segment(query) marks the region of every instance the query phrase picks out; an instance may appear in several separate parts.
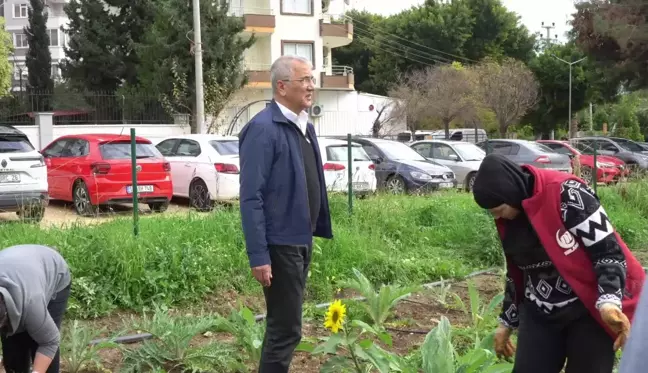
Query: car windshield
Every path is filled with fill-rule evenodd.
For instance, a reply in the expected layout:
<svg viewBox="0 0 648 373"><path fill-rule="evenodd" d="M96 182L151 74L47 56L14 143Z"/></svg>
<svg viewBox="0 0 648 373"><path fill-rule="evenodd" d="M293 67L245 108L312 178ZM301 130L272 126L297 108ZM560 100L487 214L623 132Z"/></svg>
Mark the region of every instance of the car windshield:
<svg viewBox="0 0 648 373"><path fill-rule="evenodd" d="M629 140L623 139L614 139L614 140L618 145L627 150L631 152L641 152L645 151L643 148L634 142Z"/></svg>
<svg viewBox="0 0 648 373"><path fill-rule="evenodd" d="M526 144L528 148L542 152L544 152L555 153L556 151L547 146L543 144L532 142L530 142Z"/></svg>
<svg viewBox="0 0 648 373"><path fill-rule="evenodd" d="M239 155L239 140L212 140L208 143L221 155Z"/></svg>
<svg viewBox="0 0 648 373"><path fill-rule="evenodd" d="M393 160L421 160L425 161L426 159L417 152L408 146L402 143L396 142L376 142L375 145L385 154L388 159Z"/></svg>
<svg viewBox="0 0 648 373"><path fill-rule="evenodd" d="M327 160L335 162L348 162L348 145L331 145L326 147ZM372 161L362 147L358 145L352 145L352 153L353 161Z"/></svg>
<svg viewBox="0 0 648 373"><path fill-rule="evenodd" d="M131 146L130 142L108 142L106 143L100 144L100 152L104 160L118 159L131 159ZM157 149L153 144L147 143L136 143L136 152L137 158L163 158L162 154Z"/></svg>
<svg viewBox="0 0 648 373"><path fill-rule="evenodd" d="M28 138L21 136L10 136L4 135L0 137L0 153L6 153L27 152L35 150Z"/></svg>
<svg viewBox="0 0 648 373"><path fill-rule="evenodd" d="M470 143L461 143L456 145L455 143L454 148L465 161L481 161L487 155L484 151L475 145Z"/></svg>

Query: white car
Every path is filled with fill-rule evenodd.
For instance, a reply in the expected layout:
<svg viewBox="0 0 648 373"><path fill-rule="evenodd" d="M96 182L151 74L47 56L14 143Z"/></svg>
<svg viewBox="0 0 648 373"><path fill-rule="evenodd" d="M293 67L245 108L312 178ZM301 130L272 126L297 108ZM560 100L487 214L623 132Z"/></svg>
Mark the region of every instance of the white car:
<svg viewBox="0 0 648 373"><path fill-rule="evenodd" d="M472 143L462 141L442 140L421 140L408 145L414 150L426 158L449 168L455 173L459 187L471 192L476 176L477 172L486 154L481 148Z"/></svg>
<svg viewBox="0 0 648 373"><path fill-rule="evenodd" d="M323 137L318 139L322 160L327 189L327 191L348 193L348 146L347 141ZM365 195L376 191L376 187L375 166L368 155L360 144L352 143L352 186L354 194Z"/></svg>
<svg viewBox="0 0 648 373"><path fill-rule="evenodd" d="M47 169L42 155L37 151L23 132L11 126L5 125L0 125L0 212L16 212L24 221L35 222L40 222L44 215L45 209L48 203L48 192Z"/></svg>
<svg viewBox="0 0 648 373"><path fill-rule="evenodd" d="M239 178L240 174L239 151L239 138L232 136L222 136L206 134L193 134L168 137L160 141L156 146L165 158L170 162L174 196L189 198L191 206L202 211L210 210L213 206L214 201L226 201L239 199Z"/></svg>

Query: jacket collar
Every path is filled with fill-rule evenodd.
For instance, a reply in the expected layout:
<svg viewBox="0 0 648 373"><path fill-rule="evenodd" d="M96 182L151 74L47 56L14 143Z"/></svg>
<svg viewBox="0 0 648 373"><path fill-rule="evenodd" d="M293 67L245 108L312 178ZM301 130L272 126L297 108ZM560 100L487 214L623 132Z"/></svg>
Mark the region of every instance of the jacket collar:
<svg viewBox="0 0 648 373"><path fill-rule="evenodd" d="M272 115L272 120L277 123L281 123L287 125L292 123L285 117L283 113L274 99L272 99L270 105L270 107ZM309 128L312 127L312 123L309 121L307 125L307 129L311 129Z"/></svg>

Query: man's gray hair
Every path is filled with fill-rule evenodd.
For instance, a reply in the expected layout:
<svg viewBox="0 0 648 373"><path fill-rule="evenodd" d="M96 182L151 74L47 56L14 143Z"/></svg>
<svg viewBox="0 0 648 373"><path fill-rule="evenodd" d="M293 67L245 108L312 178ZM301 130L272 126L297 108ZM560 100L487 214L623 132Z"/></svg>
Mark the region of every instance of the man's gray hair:
<svg viewBox="0 0 648 373"><path fill-rule="evenodd" d="M301 62L310 65L311 61L303 57L297 56L286 55L278 58L272 65L270 70L272 87L273 92L277 92L277 86L279 81L283 80L287 80L291 78L292 73L293 69L293 65L295 61Z"/></svg>

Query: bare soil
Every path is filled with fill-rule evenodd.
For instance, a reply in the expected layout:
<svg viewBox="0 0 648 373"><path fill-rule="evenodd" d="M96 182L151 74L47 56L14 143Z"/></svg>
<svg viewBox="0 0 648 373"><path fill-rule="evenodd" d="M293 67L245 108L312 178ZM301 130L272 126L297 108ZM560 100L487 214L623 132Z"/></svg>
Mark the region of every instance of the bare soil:
<svg viewBox="0 0 648 373"><path fill-rule="evenodd" d="M393 312L394 316L389 322L393 340L393 351L403 354L407 353L419 347L430 330L435 327L441 316L445 315L454 326L467 326L470 322L470 317L457 307L445 306L439 302L438 289L426 289L413 295L400 303ZM216 296L208 297L200 306L171 310L175 313L195 314L202 310L227 315L232 308L237 308L242 304L259 314L264 313L264 300L260 297L239 295L234 292L227 292ZM493 274L485 274L473 278L483 302L489 302L502 288L501 278ZM308 373L317 373L326 357L314 357L307 353L296 352L291 365L291 372ZM131 317L139 317L131 313L115 313L110 316L87 322L90 326L114 333L122 329ZM304 320L303 330L304 340L326 335L330 333L322 327L321 320L326 309L317 309L318 317ZM100 352L104 367L111 372L118 372L122 357L117 349L108 349ZM452 284L450 291L456 293L468 305L467 283L463 281ZM214 339L223 340L232 340L231 336L216 333L208 337L196 336L195 343L207 343ZM256 372L256 367L251 367L250 372ZM135 348L139 344L135 344L130 347ZM451 298L447 297L449 303Z"/></svg>

